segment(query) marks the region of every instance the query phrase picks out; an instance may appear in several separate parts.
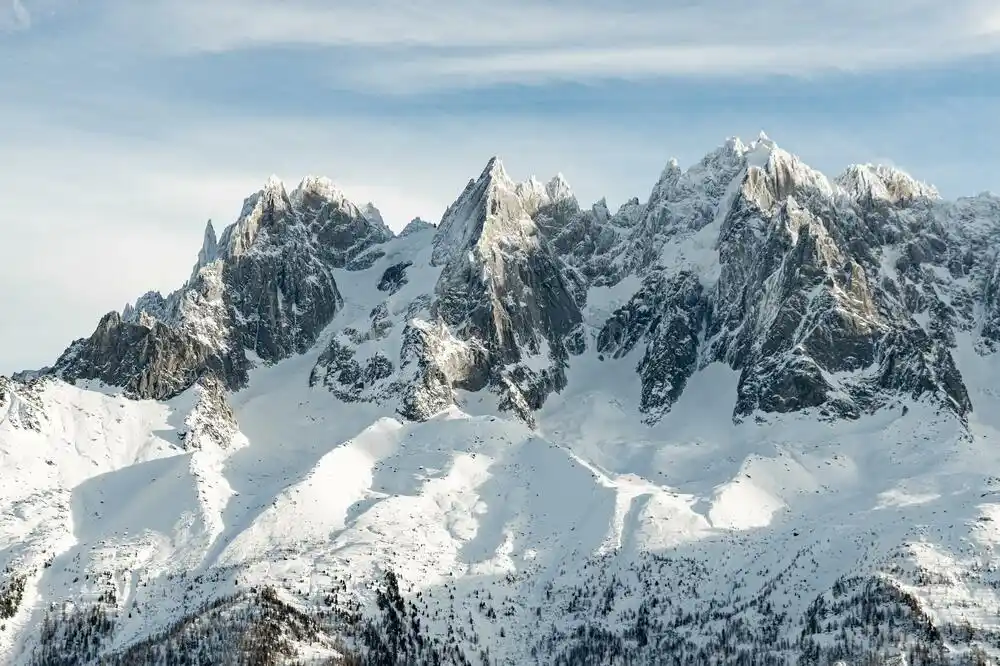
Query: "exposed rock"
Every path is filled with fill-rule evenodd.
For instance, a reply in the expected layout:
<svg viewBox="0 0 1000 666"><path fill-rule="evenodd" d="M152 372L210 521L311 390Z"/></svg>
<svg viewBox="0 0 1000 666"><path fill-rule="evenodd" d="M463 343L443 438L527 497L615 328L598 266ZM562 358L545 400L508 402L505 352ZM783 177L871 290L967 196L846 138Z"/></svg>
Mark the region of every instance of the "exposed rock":
<svg viewBox="0 0 1000 666"><path fill-rule="evenodd" d="M383 273L377 286L378 290L395 294L401 287L407 283L406 269L412 265L412 261L403 261L388 267Z"/></svg>
<svg viewBox="0 0 1000 666"><path fill-rule="evenodd" d="M92 337L75 341L55 364L54 371L67 380L89 379L124 388L126 395L137 398L168 399L184 391L205 374L210 372L227 381L245 381L245 367L234 364L232 357L220 357L215 350L193 338L158 321L149 319L140 324L124 321L117 312L112 312L103 317Z"/></svg>
<svg viewBox="0 0 1000 666"><path fill-rule="evenodd" d="M587 283L599 286L614 284L624 275L625 265L621 260L623 241L629 233L628 220L610 216L605 203L596 204L589 210L581 210L575 199L561 199L541 207L535 216L536 224L552 250L560 259L579 272Z"/></svg>
<svg viewBox="0 0 1000 666"><path fill-rule="evenodd" d="M195 406L185 419L186 428L182 437L184 447L188 450L202 450L210 448L224 451L233 447L239 430L234 413L226 397L226 386L212 375L205 375L199 379L195 386L197 398Z"/></svg>
<svg viewBox="0 0 1000 666"><path fill-rule="evenodd" d="M355 658L346 651L372 640L384 662L421 643L436 610L470 607L462 629L439 643L455 663L494 656L501 663L709 663L723 656L746 663L987 663L1000 638L990 623L968 624L964 615L990 618L997 573L988 563L998 511L988 419L967 419L973 404L991 406L989 381L966 382L959 370L1000 349L1000 199L986 195L951 203L898 170L863 165L831 181L763 136L750 145L731 140L687 170L670 161L645 202L633 198L612 215L605 201L582 209L563 177L514 183L495 159L449 209L436 232L417 219L394 238L372 204L358 208L324 179L307 179L289 195L276 178L247 200L240 218L218 237L209 223L190 279L175 293L149 292L72 344L52 368L0 379L0 445L12 479L32 478L5 496L10 562L0 576L1 615L32 663L147 662L166 651L182 660L196 641L209 662L251 644L267 647L258 662ZM371 572L392 564L412 583L438 579L407 604L391 571L372 598ZM124 398L176 399L165 405L70 389L48 374L124 387ZM231 405L237 405L254 447L233 455L244 443ZM384 617L378 625L361 621L369 599ZM512 621L494 632L493 598ZM494 418L496 406L529 426ZM348 567L351 592L331 568ZM649 427L630 428L637 407ZM280 368L249 370L300 355ZM472 586L446 581L450 568ZM182 415L179 456L172 434ZM810 523L833 517L834 532ZM836 578L844 554L853 569ZM434 425L398 424L397 415Z"/></svg>
<svg viewBox="0 0 1000 666"><path fill-rule="evenodd" d="M414 242L388 248L392 234L373 205L355 206L327 179L307 178L289 195L277 178L246 200L240 218L217 238L210 222L190 281L174 294L147 293L118 316L108 316L90 339L75 342L52 370L68 378L98 378L142 397L170 397L210 374L230 390L243 386L253 357L270 364L311 349L344 305L335 271L379 269L372 281L387 299L363 318L341 327L320 356L310 380L343 399L393 403L411 418L424 418L453 403L455 389L490 390L505 408L530 421L550 393L563 390L572 355L587 353L589 331L596 331L596 352L620 360L641 348L636 361L642 409L652 423L671 409L694 372L712 362L724 362L741 373L733 417L814 409L824 416L854 418L901 397L933 400L963 416L972 406L952 355L959 332L975 331L979 354L991 354L1000 346L996 234L1000 226L1000 201L990 195L943 203L934 189L893 168L855 165L832 182L763 136L748 145L733 138L687 170L669 161L646 201L629 200L612 216L605 201L582 209L563 177L514 183L495 157L448 209L423 255ZM588 300L592 287L620 288L625 277L642 283L641 289L603 320L588 320ZM440 271L433 292L398 302L400 292L422 271ZM399 235L414 236L434 228L417 218ZM372 344L400 345L399 356Z"/></svg>
<svg viewBox="0 0 1000 666"><path fill-rule="evenodd" d="M995 259L993 269L985 281L982 298L982 306L983 312L979 338L977 346L982 354L995 353L1000 347L1000 256Z"/></svg>
<svg viewBox="0 0 1000 666"><path fill-rule="evenodd" d="M627 357L640 342L645 343L645 351L636 368L642 383L640 409L649 414L652 421L668 410L680 396L689 378L697 368L699 357L699 338L704 328L708 307L703 288L697 276L686 271L669 278L658 272L651 274L646 278L640 291L634 295L627 305L615 312L598 335L597 351L618 358Z"/></svg>
<svg viewBox="0 0 1000 666"><path fill-rule="evenodd" d="M498 159L492 159L477 181L470 183L457 202L447 210L435 238L432 262L443 266L431 312L451 328L460 340L472 341L486 353L475 357L486 365L465 371L467 375L489 377L488 384L502 394L514 392L503 399L504 404L520 405L519 413L544 399L536 395L530 399L522 391L522 382L503 374L507 367L549 349L557 360L566 355L565 338L583 321L578 300L586 288L574 272L568 271L543 240L531 216L550 200L545 190L534 183L513 184ZM559 362L551 367L560 377L543 384L557 391L565 382Z"/></svg>
<svg viewBox="0 0 1000 666"><path fill-rule="evenodd" d="M723 360L742 372L734 414L738 419L755 412L784 412L824 406L826 412L850 418L879 407L886 402L885 390L901 395L937 397L961 415L971 408L948 348L954 341L940 322L933 340L912 328L911 311L930 302L936 322L952 321L954 312L934 294L904 279L904 290L898 291L889 275L889 287L877 288L880 271L878 226L885 222L885 211L861 207L796 158L770 145L751 145L736 196L719 211L722 221L718 245L720 273L711 302L711 316L705 360ZM942 231L930 221L924 232L915 234L905 247L909 261L899 274L916 276L909 267L946 261L945 245L935 238ZM880 400L872 398L871 377L879 371ZM927 353L934 361L916 362ZM916 196L929 197L918 188ZM908 359L905 363L885 359Z"/></svg>
<svg viewBox="0 0 1000 666"><path fill-rule="evenodd" d="M423 231L435 228L435 225L418 217L412 219L403 229L399 234L400 237L404 237Z"/></svg>
<svg viewBox="0 0 1000 666"><path fill-rule="evenodd" d="M38 382L43 380L33 380L27 383L5 377L0 375L0 423L6 422L18 429L39 431L44 417L44 410L41 402L37 395Z"/></svg>
<svg viewBox="0 0 1000 666"><path fill-rule="evenodd" d="M481 390L489 384L491 368L487 349L476 340L466 341L457 340L441 320L435 325L416 318L408 324L403 334L400 366L402 379L403 394L399 410L402 415L413 420L424 420L455 403L453 389L458 388L473 391Z"/></svg>
<svg viewBox="0 0 1000 666"><path fill-rule="evenodd" d="M368 251L350 260L345 264L344 269L351 271L362 271L370 268L380 259L386 255L380 250L376 248Z"/></svg>

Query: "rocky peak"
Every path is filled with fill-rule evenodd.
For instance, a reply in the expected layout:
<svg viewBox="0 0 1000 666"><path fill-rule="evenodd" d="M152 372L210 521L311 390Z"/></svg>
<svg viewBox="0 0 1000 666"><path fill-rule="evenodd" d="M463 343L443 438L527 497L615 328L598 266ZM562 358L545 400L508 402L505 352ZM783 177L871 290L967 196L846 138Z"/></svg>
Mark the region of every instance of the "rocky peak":
<svg viewBox="0 0 1000 666"><path fill-rule="evenodd" d="M300 206L307 197L312 197L324 201L342 201L346 198L343 192L336 186L332 180L326 177L320 177L309 175L303 178L291 195L291 200L296 206Z"/></svg>
<svg viewBox="0 0 1000 666"><path fill-rule="evenodd" d="M57 361L52 371L67 380L88 379L101 381L107 384L122 387L128 396L138 398L168 399L182 392L207 373L228 379L245 378L245 366L234 365L235 357L220 356L216 351L185 334L141 312L135 322L125 320L116 312L110 312L102 318L91 338L76 340Z"/></svg>
<svg viewBox="0 0 1000 666"><path fill-rule="evenodd" d="M546 194L550 202L557 202L576 199L569 184L561 172L556 174L553 178L549 180L545 187Z"/></svg>
<svg viewBox="0 0 1000 666"><path fill-rule="evenodd" d="M400 237L408 236L421 231L435 228L435 225L420 218L419 216L411 220L402 230L399 234Z"/></svg>
<svg viewBox="0 0 1000 666"><path fill-rule="evenodd" d="M602 198L593 204L591 209L598 222L602 223L606 223L612 218L606 198Z"/></svg>
<svg viewBox="0 0 1000 666"><path fill-rule="evenodd" d="M724 141L723 145L710 152L703 161L714 161L725 158L725 156L733 156L737 157L745 155L747 151L747 147L739 136L730 136Z"/></svg>
<svg viewBox="0 0 1000 666"><path fill-rule="evenodd" d="M941 197L937 190L932 186L916 180L906 172L891 166L867 164L851 165L836 180L837 184L852 198L859 201L883 201L893 204L910 202L918 199L937 200Z"/></svg>
<svg viewBox="0 0 1000 666"><path fill-rule="evenodd" d="M262 189L245 199L241 212L236 222L225 229L217 244L219 256L226 258L242 256L250 251L255 245L261 232L274 236L280 235L291 221L290 216L292 205L283 183L275 176L271 176Z"/></svg>
<svg viewBox="0 0 1000 666"><path fill-rule="evenodd" d="M625 272L640 273L661 263L667 245L702 229L719 219L733 189L741 184L747 175L749 149L739 138L730 138L722 145L688 168L682 170L675 159L668 163L644 204L635 199L625 204L614 217L618 227L635 227L622 251ZM759 149L764 165L770 157L764 157L767 147L751 144L754 149Z"/></svg>
<svg viewBox="0 0 1000 666"><path fill-rule="evenodd" d="M168 321L172 319L172 300L164 297L159 291L149 291L138 298L134 304L126 304L122 312L122 319L134 323L139 321L140 314L145 313L160 321Z"/></svg>
<svg viewBox="0 0 1000 666"><path fill-rule="evenodd" d="M617 654L637 664L700 660L733 653L763 663L905 662L987 662L992 655L965 649L996 646L993 613L996 571L978 565L992 557L998 479L991 478L993 419L968 416L994 408L990 356L1000 350L1000 200L985 196L946 204L890 170L865 165L833 183L763 135L747 145L735 138L687 168L669 162L646 201L633 199L612 216L605 201L581 209L563 181L515 183L494 160L448 210L439 231L417 218L391 242L372 206L356 206L326 179L308 179L286 197L279 183L268 183L219 242L207 227L194 276L172 295L150 292L73 344L55 365L65 379L95 379L122 387L126 397L177 398L167 405L138 404L41 380L38 387L0 377L0 419L10 478L62 478L6 496L15 544L7 577L20 576L11 626L32 663L114 660L148 663L157 655L234 653L257 618L293 618L285 659L323 659L400 624L393 612L371 624L361 612L405 600L388 573L390 595L372 589L370 574L396 568L413 583L471 571L470 584L425 587L428 603L408 605L407 626L440 625L420 612L488 597L531 601L552 590L552 600L505 617L506 637L472 614L464 636L447 642L456 663L482 650L504 663L568 663L578 655ZM317 562L350 569L312 599L281 574ZM230 610L231 591L273 584L273 599L301 598L299 605ZM274 362L309 351L276 371L254 374L255 386L228 405L228 393L245 385L251 362ZM310 609L341 594L351 602L312 619ZM534 432L493 415L496 406L541 427ZM127 608L112 593L133 568ZM405 659L381 642L368 655ZM438 640L418 631L397 646ZM823 519L837 523L837 535L811 527ZM514 574L482 576L498 562ZM430 424L397 423L392 411ZM329 622L333 612L365 622ZM113 494L131 493L122 512ZM164 515L162 498L178 505Z"/></svg>
<svg viewBox="0 0 1000 666"><path fill-rule="evenodd" d="M541 405L546 395L564 385L563 361L571 349L581 349L579 344L569 341L582 319L579 308L583 286L576 275L553 253L534 217L552 200L544 186L534 179L517 184L507 175L499 158L490 159L479 178L471 182L445 213L433 242L432 264L442 266L431 314L446 323L450 335L483 351L467 358L474 366L440 376L475 378L479 384L467 384L466 388L488 386L501 395L501 402L530 420L531 411ZM428 395L442 395L441 380L425 379L419 383ZM525 359L542 355L539 363L549 368L543 372L526 368ZM553 191L562 196L567 189L558 183ZM422 347L430 349L435 346L425 342Z"/></svg>
<svg viewBox="0 0 1000 666"><path fill-rule="evenodd" d="M908 307L897 299L896 291L876 288L881 267L878 257L896 237L869 233L865 221L868 209L843 204L841 187L769 141L748 146L747 170L736 196L720 214L723 218L719 240L720 277L712 300L713 313L707 335L711 357L722 358L742 371L736 415L817 408L821 414L853 417L884 405L891 395L931 395L962 415L971 407L945 340L925 335L914 327ZM878 171L854 171L851 176L870 190ZM910 222L909 228L916 231L921 225ZM932 250L939 239L926 242Z"/></svg>
<svg viewBox="0 0 1000 666"><path fill-rule="evenodd" d="M782 149L772 140L762 133L762 138L750 144L746 150L746 167L747 171L741 190L743 196L756 202L759 207L766 209L779 205L790 197L808 198L816 196L832 199L836 190L826 176L808 166L797 156Z"/></svg>
<svg viewBox="0 0 1000 666"><path fill-rule="evenodd" d="M217 259L219 252L218 242L214 228L211 220L209 220L205 229L202 246L198 255L198 259L193 271L193 275L197 274L199 270Z"/></svg>
<svg viewBox="0 0 1000 666"><path fill-rule="evenodd" d="M351 201L342 189L327 177L318 177L310 175L304 178L289 196L293 208L300 219L308 224L317 218L332 213L342 213L345 218L363 219L374 232L388 239L392 234L375 204L370 201L360 206Z"/></svg>
<svg viewBox="0 0 1000 666"><path fill-rule="evenodd" d="M136 396L164 398L186 389L207 372L231 389L243 386L249 364L245 351L249 350L268 363L308 350L343 302L333 272L336 268L363 268L382 256L375 246L393 237L373 205L366 212L348 200L328 179L308 177L289 196L280 180L272 176L259 191L247 198L236 221L217 238L209 221L192 275L187 283L167 297L150 291L122 312L107 316L90 339L77 341L62 357L54 370L67 378L94 378L126 388Z"/></svg>
<svg viewBox="0 0 1000 666"><path fill-rule="evenodd" d="M964 204L906 212L912 196L931 203L934 192L905 175L886 169L853 169L850 176L890 207L874 211L857 197L845 198L843 180L834 183L763 134L748 145L734 138L685 171L669 163L638 215L639 221L628 239L626 271L645 277L644 288L604 325L598 348L617 356L627 354L639 340L646 340L646 353L638 368L643 382L643 407L654 419L669 407L698 365L722 360L742 372L734 415L738 420L750 414L815 409L827 417L851 417L882 407L895 396L930 397L962 416L972 407L950 350L954 338L940 332L950 325L936 322L925 329L915 325L912 314L927 309L949 322L961 317L950 296L924 286L930 275L911 266L932 263L953 274L969 274L970 257L948 249L963 242L950 238L944 221L959 215L970 219L958 234L985 243L991 207ZM902 255L888 274L881 255ZM988 284L989 265L972 272ZM901 294L894 281L915 282Z"/></svg>
<svg viewBox="0 0 1000 666"><path fill-rule="evenodd" d="M272 207L277 209L286 210L291 208L291 204L287 190L283 181L277 176L272 174L267 180L259 193L259 197Z"/></svg>
<svg viewBox="0 0 1000 666"><path fill-rule="evenodd" d="M388 229L388 227L385 222L379 209L372 202L368 202L361 207L361 211L367 220L376 226Z"/></svg>
<svg viewBox="0 0 1000 666"><path fill-rule="evenodd" d="M237 221L226 229L218 243L218 255L224 258L239 257L251 251L268 252L291 243L304 252L331 255L328 259L338 266L346 264L371 246L392 238L392 232L385 224L378 210L371 204L361 207L353 203L329 178L308 176L289 194L280 180L272 176L261 190L247 199Z"/></svg>
<svg viewBox="0 0 1000 666"><path fill-rule="evenodd" d="M671 158L665 166L650 195L650 199L660 199L667 195L676 188L679 181L683 174L683 170L680 167L677 158Z"/></svg>
<svg viewBox="0 0 1000 666"><path fill-rule="evenodd" d="M704 363L723 362L742 372L735 415L815 408L850 417L885 403L884 391L942 394L960 414L969 406L949 352L948 323L918 326L914 316L957 321L959 308L928 282L937 267L988 286L986 337L1000 339L995 252L987 253L995 225L981 222L998 208L989 197L939 206L930 198L934 190L897 171L881 167L853 167L834 183L762 133L750 144L733 137L687 169L668 161L645 203L633 198L612 215L604 201L581 209L561 174L546 182L513 180L494 156L448 208L430 241L431 264L441 269L437 284L407 319L428 318L407 354L439 355L458 344L464 351L457 356L408 365L407 372L423 372L413 384L440 405L455 387L496 391L508 407L526 416L565 383L564 364L587 347L583 311L591 287L617 285L628 275L644 284L627 306L605 321L592 321L601 352L621 357L646 344L639 374L644 387L642 407L654 418L669 408L691 375ZM237 388L245 375L247 349L267 363L307 350L343 304L335 271L367 269L384 255L381 243L393 237L373 204L355 205L329 179L308 177L290 195L276 178L246 200L240 216L218 239L208 225L193 278L174 295L147 294L76 347L60 367L79 367L71 359L87 357L104 380L132 381L138 364L153 357L129 355L108 340L114 336L172 351L155 362L158 374L135 385L163 394L215 367L232 374L223 383ZM383 269L376 286L389 299L400 298L416 256L401 256ZM404 237L433 227L417 217L401 233ZM873 207L862 201L861 193L873 193L885 206ZM929 202L915 210L906 203L915 197ZM389 373L379 364L371 376Z"/></svg>
<svg viewBox="0 0 1000 666"><path fill-rule="evenodd" d="M495 156L490 159L479 178L469 184L460 196L445 212L435 237L432 264L444 265L461 254L471 250L488 251L497 244L523 245L531 242L535 227L530 217L539 203L531 194L535 192L529 183L515 184L507 174L500 159Z"/></svg>

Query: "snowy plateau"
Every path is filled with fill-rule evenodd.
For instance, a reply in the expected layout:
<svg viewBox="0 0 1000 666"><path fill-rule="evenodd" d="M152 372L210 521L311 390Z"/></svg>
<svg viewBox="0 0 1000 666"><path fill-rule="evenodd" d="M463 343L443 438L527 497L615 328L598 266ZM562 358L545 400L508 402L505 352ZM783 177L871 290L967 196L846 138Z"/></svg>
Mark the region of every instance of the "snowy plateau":
<svg viewBox="0 0 1000 666"><path fill-rule="evenodd" d="M13 665L240 664L989 664L1000 658L1000 200L989 193L953 201L895 168L859 164L830 179L762 135L749 145L732 138L686 170L671 160L644 201L581 206L564 180L514 182L494 157L434 225L418 219L393 234L372 204L355 205L328 179L308 177L292 190L272 177L219 236L209 224L189 280L171 294L146 293L72 344L51 366L0 380L0 662Z"/></svg>

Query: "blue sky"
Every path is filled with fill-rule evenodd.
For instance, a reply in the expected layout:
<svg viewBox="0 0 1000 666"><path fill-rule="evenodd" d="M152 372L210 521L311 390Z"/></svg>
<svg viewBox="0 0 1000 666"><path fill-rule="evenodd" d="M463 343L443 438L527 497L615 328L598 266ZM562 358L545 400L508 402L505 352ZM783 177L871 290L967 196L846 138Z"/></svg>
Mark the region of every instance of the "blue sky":
<svg viewBox="0 0 1000 666"><path fill-rule="evenodd" d="M208 217L223 227L239 212L241 199L274 173L293 184L307 174L328 175L358 201L373 200L395 228L418 215L434 221L492 154L500 154L512 176L547 178L561 170L584 203L606 196L613 207L633 196L644 198L669 157L689 165L733 134L752 138L762 129L787 149L830 174L856 162L890 162L935 185L950 198L1000 187L1000 4L975 0L895 0L881 8L867 0L663 0L434 1L371 0L0 0L0 153L6 161L0 192L0 284L15 285L0 292L0 372L47 363L73 338L89 334L100 315L149 289L170 290L186 278Z"/></svg>

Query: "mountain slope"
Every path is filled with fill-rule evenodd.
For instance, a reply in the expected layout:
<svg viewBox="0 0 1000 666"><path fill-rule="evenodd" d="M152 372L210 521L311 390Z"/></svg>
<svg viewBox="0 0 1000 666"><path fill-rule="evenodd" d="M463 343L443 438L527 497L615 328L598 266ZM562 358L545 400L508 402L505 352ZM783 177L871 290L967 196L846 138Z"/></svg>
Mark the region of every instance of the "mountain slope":
<svg viewBox="0 0 1000 666"><path fill-rule="evenodd" d="M152 293L102 319L92 337L75 341L52 368L0 381L0 465L11 482L0 488L0 654L11 664L172 663L182 654L192 663L350 662L395 663L819 663L907 658L913 663L965 663L1000 654L994 519L1000 518L995 379L1000 200L988 195L950 202L901 171L862 164L830 180L763 136L748 145L733 138L686 171L670 162L645 202L580 207L563 177L515 184L495 157L434 226L416 219L394 237L372 205L356 206L326 180L309 178L290 193L272 178L219 237L209 225L190 280L169 296Z"/></svg>

